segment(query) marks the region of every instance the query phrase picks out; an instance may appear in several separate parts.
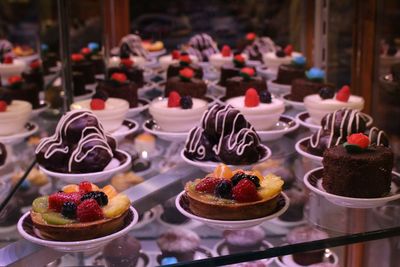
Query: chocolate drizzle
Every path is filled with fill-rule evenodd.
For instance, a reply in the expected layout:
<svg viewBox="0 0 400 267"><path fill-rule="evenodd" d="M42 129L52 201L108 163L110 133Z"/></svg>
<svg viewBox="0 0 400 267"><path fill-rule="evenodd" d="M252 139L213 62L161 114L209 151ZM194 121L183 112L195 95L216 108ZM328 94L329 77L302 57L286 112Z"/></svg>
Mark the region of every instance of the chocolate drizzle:
<svg viewBox="0 0 400 267"><path fill-rule="evenodd" d="M202 33L203 34L198 34L192 37L189 41L189 47L187 52L191 55L193 55L197 57L200 61L208 61L209 56L213 54L215 54L219 52L218 48L214 40L208 34Z"/></svg>
<svg viewBox="0 0 400 267"><path fill-rule="evenodd" d="M370 145L382 146L389 147L389 141L388 137L385 132L381 130L376 127L372 127L372 128L368 130L368 137L370 141Z"/></svg>
<svg viewBox="0 0 400 267"><path fill-rule="evenodd" d="M270 52L276 52L276 47L274 42L268 37L263 37L259 38L256 38L256 40L245 48L243 52L249 56L249 58L253 59L259 57L260 54L264 54Z"/></svg>
<svg viewBox="0 0 400 267"><path fill-rule="evenodd" d="M147 59L149 54L147 50L143 48L142 44L142 40L139 35L131 34L130 34L123 37L120 42L120 52L121 58L124 58L129 57L129 54L135 56L142 57Z"/></svg>

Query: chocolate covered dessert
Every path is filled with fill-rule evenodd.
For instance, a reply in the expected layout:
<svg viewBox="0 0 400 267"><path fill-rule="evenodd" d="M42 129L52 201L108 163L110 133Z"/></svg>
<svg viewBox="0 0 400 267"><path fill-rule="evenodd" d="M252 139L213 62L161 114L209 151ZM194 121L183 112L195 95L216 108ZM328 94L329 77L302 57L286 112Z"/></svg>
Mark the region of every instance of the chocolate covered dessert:
<svg viewBox="0 0 400 267"><path fill-rule="evenodd" d="M89 111L75 110L67 113L61 118L53 135L42 139L35 151L37 160L39 164L48 170L56 172L71 173L80 173L99 172L104 170L112 161L116 152L116 140L112 137L106 134L102 126L95 115Z"/></svg>
<svg viewBox="0 0 400 267"><path fill-rule="evenodd" d="M338 145L327 149L324 153L322 162L324 167L323 174L323 186L326 191L330 193L342 196L360 198L376 198L385 196L389 193L392 179L392 172L394 155L391 149L382 145L370 145L370 139L362 133L354 134L347 137L347 142L342 145Z"/></svg>
<svg viewBox="0 0 400 267"><path fill-rule="evenodd" d="M112 241L105 246L102 253L104 258L107 263L107 266L112 267L118 267L122 266L131 267L135 267L138 261L140 255L141 245L137 239L130 235L125 235L121 237Z"/></svg>
<svg viewBox="0 0 400 267"><path fill-rule="evenodd" d="M137 107L138 103L138 97L137 93L138 89L138 85L128 80L126 74L117 72L112 74L110 78L103 81L100 81L96 89L97 90L102 90L106 92L110 97L123 99L129 102L129 108Z"/></svg>
<svg viewBox="0 0 400 267"><path fill-rule="evenodd" d="M8 85L0 87L0 94L3 94L14 100L22 100L31 103L34 110L40 107L39 96L39 91L35 83L26 83L24 79L20 76L12 76L8 78Z"/></svg>
<svg viewBox="0 0 400 267"><path fill-rule="evenodd" d="M245 252L256 251L260 250L260 248L265 237L265 231L260 227L254 227L249 229L237 230L225 230L223 233L224 238L227 245L228 251L229 249L230 254L239 253Z"/></svg>
<svg viewBox="0 0 400 267"><path fill-rule="evenodd" d="M279 66L276 80L274 82L279 84L290 85L291 85L294 80L297 79L301 79L306 78L305 74L306 68L305 70L306 61L304 57L302 56L297 56L299 57L294 57L291 64L284 64Z"/></svg>
<svg viewBox="0 0 400 267"><path fill-rule="evenodd" d="M226 86L226 81L230 78L240 76L240 70L245 67L246 67L246 63L244 58L242 55L238 54L236 55L235 55L232 62L227 64L222 65L221 69L221 73L219 83L222 86ZM254 71L256 70L253 67Z"/></svg>
<svg viewBox="0 0 400 267"><path fill-rule="evenodd" d="M239 96L245 95L247 89L252 88L256 89L259 94L263 91L267 90L267 86L266 82L263 78L259 77L255 77L255 70L252 68L246 67L241 69L239 75L241 76L234 77L227 79L225 84L226 86L226 92L225 96L227 99Z"/></svg>
<svg viewBox="0 0 400 267"><path fill-rule="evenodd" d="M191 55L192 55L196 56L199 60L200 61L208 61L210 55L220 52L219 51L215 41L212 38L212 37L205 33L195 35L189 40L188 45L189 47L187 51Z"/></svg>
<svg viewBox="0 0 400 267"><path fill-rule="evenodd" d="M214 105L205 112L201 120L201 127L195 127L190 132L184 150L185 156L192 160L205 161L211 160L214 161L220 161L226 164L245 165L255 163L265 156L265 150L261 143L258 135L250 124L238 110L229 105L224 107L219 105Z"/></svg>
<svg viewBox="0 0 400 267"><path fill-rule="evenodd" d="M276 51L276 47L274 42L268 37L257 37L255 33L248 33L246 36L246 45L243 51L248 56L250 60L261 61L262 63L263 59L263 54L270 52L274 52Z"/></svg>
<svg viewBox="0 0 400 267"><path fill-rule="evenodd" d="M175 257L179 262L190 261L194 259L194 255L196 250L200 244L200 239L198 235L194 232L183 228L177 229L169 229L164 233L157 239L157 243L162 253L161 258L171 257Z"/></svg>
<svg viewBox="0 0 400 267"><path fill-rule="evenodd" d="M22 73L22 76L27 83L30 83L35 84L36 88L41 91L44 90L44 76L41 62L38 60L34 60L29 64L29 68L27 72Z"/></svg>
<svg viewBox="0 0 400 267"><path fill-rule="evenodd" d="M169 96L170 92L175 91L182 96L190 96L194 98L203 98L207 91L207 87L206 83L202 80L198 79L194 77L195 73L192 69L187 67L179 71L179 75L168 79L165 86L165 97Z"/></svg>
<svg viewBox="0 0 400 267"><path fill-rule="evenodd" d="M93 66L94 73L97 74L103 74L105 71L105 65L103 56L100 52L100 48L99 44L94 42L90 42L87 47L82 48L80 52L84 55L85 59L91 62Z"/></svg>
<svg viewBox="0 0 400 267"><path fill-rule="evenodd" d="M171 78L172 77L179 76L181 70L188 67L194 71L194 77L198 79L202 79L203 77L203 70L199 65L195 64L193 64L188 54L186 53L181 53L179 58L179 62L178 63L174 63L168 66L167 73L167 79Z"/></svg>
<svg viewBox="0 0 400 267"><path fill-rule="evenodd" d="M0 167L5 164L7 157L7 151L5 146L3 145L5 144L0 143Z"/></svg>
<svg viewBox="0 0 400 267"><path fill-rule="evenodd" d="M119 53L121 56L121 58L129 58L127 57L132 56L141 57L147 59L149 55L148 51L144 48L142 44L142 40L140 36L135 34L128 34L121 39L119 45Z"/></svg>
<svg viewBox="0 0 400 267"><path fill-rule="evenodd" d="M71 55L72 64L71 64L73 73L74 72L79 72L83 74L83 79L84 77L85 84L91 84L95 82L95 75L93 65L93 63L88 60L85 59L84 55L76 53Z"/></svg>
<svg viewBox="0 0 400 267"><path fill-rule="evenodd" d="M120 65L119 67L112 67L108 69L108 79L110 79L114 73L124 73L129 81L136 83L137 87L141 87L144 85L144 81L143 70L134 64L134 61L128 58L121 58Z"/></svg>

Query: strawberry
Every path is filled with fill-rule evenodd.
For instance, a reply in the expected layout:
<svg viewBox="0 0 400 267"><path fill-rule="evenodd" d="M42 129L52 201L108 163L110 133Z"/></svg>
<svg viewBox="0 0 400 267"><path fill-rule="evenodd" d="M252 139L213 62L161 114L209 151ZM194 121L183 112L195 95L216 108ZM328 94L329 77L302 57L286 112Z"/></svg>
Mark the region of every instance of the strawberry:
<svg viewBox="0 0 400 267"><path fill-rule="evenodd" d="M127 78L125 74L123 73L115 72L117 73L113 73L111 77L111 80L113 80L120 83L123 83L127 81Z"/></svg>
<svg viewBox="0 0 400 267"><path fill-rule="evenodd" d="M289 44L290 45L287 45L284 49L284 51L287 56L291 56L291 55L293 51L293 46Z"/></svg>
<svg viewBox="0 0 400 267"><path fill-rule="evenodd" d="M33 69L37 69L41 66L41 62L39 60L35 60L30 63L30 68Z"/></svg>
<svg viewBox="0 0 400 267"><path fill-rule="evenodd" d="M134 61L129 58L122 58L120 62L121 62L121 65L126 66L124 67L129 68L133 66L134 62Z"/></svg>
<svg viewBox="0 0 400 267"><path fill-rule="evenodd" d="M181 97L178 92L174 91L172 91L169 93L168 100L168 107L180 107L180 101Z"/></svg>
<svg viewBox="0 0 400 267"><path fill-rule="evenodd" d="M246 40L251 41L252 41L256 38L256 34L252 32L248 33L246 35Z"/></svg>
<svg viewBox="0 0 400 267"><path fill-rule="evenodd" d="M4 56L3 63L4 64L12 64L13 62L13 58L10 56L6 56L5 58Z"/></svg>
<svg viewBox="0 0 400 267"><path fill-rule="evenodd" d="M93 110L104 110L105 108L105 101L103 99L95 98L91 100L90 104L90 108Z"/></svg>
<svg viewBox="0 0 400 267"><path fill-rule="evenodd" d="M351 145L355 145L361 147L359 148L365 149L369 146L370 142L369 138L365 135L362 133L355 133L357 134L353 134L347 137L347 143Z"/></svg>
<svg viewBox="0 0 400 267"><path fill-rule="evenodd" d="M77 218L79 222L89 222L99 220L104 218L103 212L101 208L95 199L87 199L78 205L76 212Z"/></svg>
<svg viewBox="0 0 400 267"><path fill-rule="evenodd" d="M92 184L89 182L87 181L83 181L79 183L79 191L84 194L85 193L93 191L92 188Z"/></svg>
<svg viewBox="0 0 400 267"><path fill-rule="evenodd" d="M217 185L224 179L211 177L208 177L204 178L196 185L195 190L200 192L209 193L213 194Z"/></svg>
<svg viewBox="0 0 400 267"><path fill-rule="evenodd" d="M242 63L244 63L245 60L244 57L240 54L234 56L234 61Z"/></svg>
<svg viewBox="0 0 400 267"><path fill-rule="evenodd" d="M171 54L172 58L172 59L177 60L180 58L180 52L177 50L173 50Z"/></svg>
<svg viewBox="0 0 400 267"><path fill-rule="evenodd" d="M253 88L248 88L245 95L245 106L248 107L254 107L258 106L260 102L260 98L258 92Z"/></svg>
<svg viewBox="0 0 400 267"><path fill-rule="evenodd" d="M15 84L23 82L22 81L22 77L20 76L10 76L8 79L8 83L11 85Z"/></svg>
<svg viewBox="0 0 400 267"><path fill-rule="evenodd" d="M231 49L228 45L224 45L221 51L221 53L223 57L227 57L231 56Z"/></svg>
<svg viewBox="0 0 400 267"><path fill-rule="evenodd" d="M240 70L240 74L243 78L248 79L249 79L255 75L255 72L253 68L245 67Z"/></svg>
<svg viewBox="0 0 400 267"><path fill-rule="evenodd" d="M186 66L190 64L191 62L190 56L187 54L181 54L179 58L180 64Z"/></svg>
<svg viewBox="0 0 400 267"><path fill-rule="evenodd" d="M179 71L179 76L184 80L190 80L194 75L194 71L190 68L185 68Z"/></svg>
<svg viewBox="0 0 400 267"><path fill-rule="evenodd" d="M84 56L82 54L76 53L74 54L72 54L71 57L72 61L76 62L84 60Z"/></svg>
<svg viewBox="0 0 400 267"><path fill-rule="evenodd" d="M257 191L255 184L249 180L245 178L245 179L240 180L238 184L232 188L232 195L235 200L239 202L251 202L256 201L260 199L258 194Z"/></svg>
<svg viewBox="0 0 400 267"><path fill-rule="evenodd" d="M87 47L83 47L85 48L82 48L80 52L82 53L80 54L87 55L91 53L91 50Z"/></svg>
<svg viewBox="0 0 400 267"><path fill-rule="evenodd" d="M0 112L5 112L7 108L7 104L6 101L0 100Z"/></svg>
<svg viewBox="0 0 400 267"><path fill-rule="evenodd" d="M350 97L350 87L347 85L343 86L337 93L336 96L336 100L344 102L348 102L348 101Z"/></svg>
<svg viewBox="0 0 400 267"><path fill-rule="evenodd" d="M48 200L49 208L49 209L53 210L57 212L60 212L62 207L64 203L68 202L72 202L76 204L77 205L79 205L81 197L81 193L70 193L58 192L49 196Z"/></svg>

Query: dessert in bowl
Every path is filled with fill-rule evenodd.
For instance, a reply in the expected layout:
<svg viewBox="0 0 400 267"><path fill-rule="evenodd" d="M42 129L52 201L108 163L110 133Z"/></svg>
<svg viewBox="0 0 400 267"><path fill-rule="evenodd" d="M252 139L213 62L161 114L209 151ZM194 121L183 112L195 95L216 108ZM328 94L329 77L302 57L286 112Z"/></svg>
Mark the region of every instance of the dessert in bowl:
<svg viewBox="0 0 400 267"><path fill-rule="evenodd" d="M153 117L162 130L172 132L183 132L188 131L195 126L198 125L204 112L207 110L208 103L204 100L183 95L184 96L180 96L178 92L172 91L167 98L163 98L158 100L154 100L149 107L149 112Z"/></svg>
<svg viewBox="0 0 400 267"><path fill-rule="evenodd" d="M92 99L84 100L76 102L71 105L71 110L89 110L95 115L96 115L106 131L108 132L112 132L116 130L120 127L128 112L129 108L129 103L125 100L117 98L109 98L107 93L103 91L98 91L93 95Z"/></svg>
<svg viewBox="0 0 400 267"><path fill-rule="evenodd" d="M20 76L9 76L5 84L4 82L2 87L0 85L0 93L7 95L11 98L15 100L19 100L26 101L31 103L33 109L41 108L39 97L39 89L35 83L29 83Z"/></svg>
<svg viewBox="0 0 400 267"><path fill-rule="evenodd" d="M226 45L224 45L220 53L216 53L211 55L209 58L210 64L218 69L219 69L225 64L232 62L234 58L234 54L232 52L230 47ZM244 55L243 53L242 57L246 60L247 60L247 55Z"/></svg>
<svg viewBox="0 0 400 267"><path fill-rule="evenodd" d="M279 66L282 65L286 64L290 64L294 57L301 56L302 54L298 52L294 52L293 50L293 46L292 45L288 45L282 50L278 50L275 52L268 52L264 54L263 55L263 60L265 65L269 68L274 70L278 70Z"/></svg>
<svg viewBox="0 0 400 267"><path fill-rule="evenodd" d="M178 76L174 76L168 79L165 86L165 93L164 91L165 96L169 96L171 91L177 91L180 95L184 96L188 95L194 98L200 98L204 97L207 91L207 85L202 79L196 78L196 74L195 70L194 70L189 67L185 67L180 70Z"/></svg>
<svg viewBox="0 0 400 267"><path fill-rule="evenodd" d="M8 95L4 94L0 94L0 125L3 125L3 127L0 127L0 136L5 136L15 134L21 132L24 128L25 125L29 119L31 115L32 110L32 106L29 102L18 100L12 100Z"/></svg>
<svg viewBox="0 0 400 267"><path fill-rule="evenodd" d="M301 56L294 56L291 61L290 64L283 64L279 66L277 74L277 77L274 83L291 86L293 80L303 78L305 78L306 65L306 61L305 57Z"/></svg>
<svg viewBox="0 0 400 267"><path fill-rule="evenodd" d="M176 64L180 62L181 55L185 55L185 52L181 52L177 50L173 50L170 55L161 56L159 59L159 63L162 69L165 70L171 65ZM197 57L192 55L188 55L189 59L191 63L196 64L198 63L198 61Z"/></svg>
<svg viewBox="0 0 400 267"><path fill-rule="evenodd" d="M26 66L25 62L23 60L15 59L10 56L4 56L0 62L0 76L2 79L6 79L11 76L20 75L21 75L24 70Z"/></svg>
<svg viewBox="0 0 400 267"><path fill-rule="evenodd" d="M245 67L240 70L239 75L227 79L225 83L226 87L225 97L230 98L238 96L243 96L246 92L248 88L252 88L256 89L259 94L262 91L267 90L267 84L263 77L256 77L256 73L254 68L249 67Z"/></svg>
<svg viewBox="0 0 400 267"><path fill-rule="evenodd" d="M226 103L238 109L251 124L256 130L267 130L274 126L278 121L285 108L284 103L281 99L272 98L270 93L266 90L261 92L259 96L258 92L254 88L249 88L246 92L245 96L241 96L228 99Z"/></svg>
<svg viewBox="0 0 400 267"><path fill-rule="evenodd" d="M201 217L218 220L249 220L267 216L275 212L277 206L278 196L280 195L284 181L279 177L271 174L264 177L259 172L255 171L231 170L228 166L220 164L213 172L202 179L196 179L185 184L185 195L188 201L190 211L194 214Z"/></svg>
<svg viewBox="0 0 400 267"><path fill-rule="evenodd" d="M325 87L320 90L319 94L315 94L309 95L304 98L304 104L311 118L314 123L319 123L325 115L339 109L344 108L348 108L361 111L364 106L364 100L362 97L351 95L349 86L345 85L336 93L334 89L329 87Z"/></svg>

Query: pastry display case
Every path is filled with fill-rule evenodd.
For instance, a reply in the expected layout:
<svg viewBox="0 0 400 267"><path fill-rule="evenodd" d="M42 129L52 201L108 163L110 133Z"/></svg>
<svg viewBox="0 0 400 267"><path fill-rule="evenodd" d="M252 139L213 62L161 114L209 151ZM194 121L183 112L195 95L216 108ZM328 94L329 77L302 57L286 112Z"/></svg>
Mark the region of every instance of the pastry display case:
<svg viewBox="0 0 400 267"><path fill-rule="evenodd" d="M400 16L400 5L395 1L331 1L327 0L303 1L145 1L135 0L47 1L0 1L0 266L325 266L399 266L400 221L399 126L395 117L399 110L399 34L392 22Z"/></svg>

